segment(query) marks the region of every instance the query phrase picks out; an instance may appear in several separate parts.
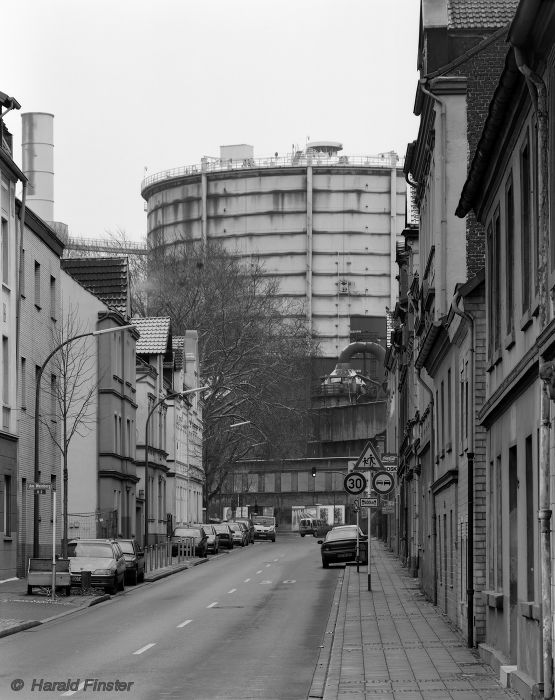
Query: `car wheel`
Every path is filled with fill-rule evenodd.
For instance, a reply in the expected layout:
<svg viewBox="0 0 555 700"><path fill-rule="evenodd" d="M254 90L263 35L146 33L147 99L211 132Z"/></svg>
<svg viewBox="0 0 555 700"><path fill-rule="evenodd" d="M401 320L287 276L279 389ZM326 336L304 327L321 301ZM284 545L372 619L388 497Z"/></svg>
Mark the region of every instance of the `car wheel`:
<svg viewBox="0 0 555 700"><path fill-rule="evenodd" d="M124 591L125 585L125 574L122 574L121 578L118 585L118 589L121 591Z"/></svg>
<svg viewBox="0 0 555 700"><path fill-rule="evenodd" d="M138 580L140 583L144 582L144 576L145 578L144 570L140 573L142 574L138 574Z"/></svg>
<svg viewBox="0 0 555 700"><path fill-rule="evenodd" d="M305 533L301 533L301 537L305 537Z"/></svg>
<svg viewBox="0 0 555 700"><path fill-rule="evenodd" d="M71 594L71 586L66 586L65 589L66 597L69 597Z"/></svg>
<svg viewBox="0 0 555 700"><path fill-rule="evenodd" d="M27 595L32 595L32 586L29 586L28 584L27 589Z"/></svg>
<svg viewBox="0 0 555 700"><path fill-rule="evenodd" d="M271 540L274 544L276 540L276 539L274 536Z"/></svg>
<svg viewBox="0 0 555 700"><path fill-rule="evenodd" d="M326 561L322 560L322 566L324 569L328 569L329 567L329 563Z"/></svg>
<svg viewBox="0 0 555 700"><path fill-rule="evenodd" d="M114 595L117 591L118 587L118 583L117 574L116 575L115 573L113 582L108 586L106 587L105 592L111 595Z"/></svg>
<svg viewBox="0 0 555 700"><path fill-rule="evenodd" d="M132 585L136 585L138 581L138 571L139 570L135 569L131 572L129 579L130 584Z"/></svg>

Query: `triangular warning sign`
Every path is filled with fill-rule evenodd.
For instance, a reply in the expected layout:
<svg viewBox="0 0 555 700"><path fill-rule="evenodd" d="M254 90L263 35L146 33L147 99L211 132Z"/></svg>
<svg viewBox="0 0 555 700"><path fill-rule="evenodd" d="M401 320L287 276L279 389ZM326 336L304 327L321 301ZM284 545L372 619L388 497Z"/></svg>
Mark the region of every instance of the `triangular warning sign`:
<svg viewBox="0 0 555 700"><path fill-rule="evenodd" d="M372 469L384 469L379 455L373 443L369 440L366 444L361 454L355 464L354 469L355 471L359 470L362 471Z"/></svg>

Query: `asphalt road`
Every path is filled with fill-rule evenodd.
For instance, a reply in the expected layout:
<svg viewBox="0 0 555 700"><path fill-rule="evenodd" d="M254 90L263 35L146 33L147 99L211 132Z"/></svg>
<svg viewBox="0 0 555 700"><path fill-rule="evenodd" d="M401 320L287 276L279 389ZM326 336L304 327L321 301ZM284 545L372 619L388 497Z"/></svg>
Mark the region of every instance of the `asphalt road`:
<svg viewBox="0 0 555 700"><path fill-rule="evenodd" d="M338 576L338 569L323 570L315 538L279 534L276 543L262 542L211 558L209 562L151 584L130 588L103 604L0 640L0 700L62 697L83 698L129 698L140 699L172 698L188 700L301 700L307 697L320 650ZM74 685L49 691L43 683L69 681ZM22 690L10 689L15 678L24 682Z"/></svg>

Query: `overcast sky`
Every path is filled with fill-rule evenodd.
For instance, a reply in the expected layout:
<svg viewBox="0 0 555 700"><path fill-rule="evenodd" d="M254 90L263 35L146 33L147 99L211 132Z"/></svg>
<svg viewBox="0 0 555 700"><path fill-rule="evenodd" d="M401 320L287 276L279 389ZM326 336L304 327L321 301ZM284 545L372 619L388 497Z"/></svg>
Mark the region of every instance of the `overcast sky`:
<svg viewBox="0 0 555 700"><path fill-rule="evenodd" d="M392 149L404 157L407 143L417 137L417 120L412 113L418 75L416 69L420 0L2 0L3 33L0 90L20 101L22 113L36 111L54 113L55 219L69 224L71 236L97 238L120 229L131 239L140 239L146 234L146 217L139 187L147 167L149 173L200 162L202 155L218 156L220 144L252 143L255 157L289 153L293 144L304 147L308 139L341 141L346 155L372 155ZM21 115L16 112L6 116L7 127L14 135L14 160L21 166Z"/></svg>

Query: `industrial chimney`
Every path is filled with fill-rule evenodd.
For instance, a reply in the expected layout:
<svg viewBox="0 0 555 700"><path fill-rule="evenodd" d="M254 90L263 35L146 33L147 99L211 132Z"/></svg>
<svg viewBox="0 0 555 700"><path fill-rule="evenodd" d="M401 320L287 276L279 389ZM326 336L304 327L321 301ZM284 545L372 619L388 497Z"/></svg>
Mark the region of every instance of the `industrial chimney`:
<svg viewBox="0 0 555 700"><path fill-rule="evenodd" d="M29 181L27 197L27 205L40 217L47 222L52 222L54 218L54 171L53 114L40 112L22 113L22 162L23 170Z"/></svg>

